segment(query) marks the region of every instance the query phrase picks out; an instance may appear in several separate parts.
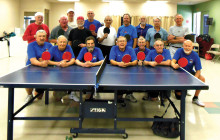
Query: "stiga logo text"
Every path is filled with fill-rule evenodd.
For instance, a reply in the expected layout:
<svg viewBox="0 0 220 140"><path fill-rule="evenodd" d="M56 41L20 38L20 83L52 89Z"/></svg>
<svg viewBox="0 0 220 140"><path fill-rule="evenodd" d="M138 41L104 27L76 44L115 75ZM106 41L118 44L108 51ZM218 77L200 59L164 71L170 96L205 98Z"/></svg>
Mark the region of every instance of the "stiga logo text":
<svg viewBox="0 0 220 140"><path fill-rule="evenodd" d="M106 108L90 108L90 112L95 112L99 113L106 112Z"/></svg>

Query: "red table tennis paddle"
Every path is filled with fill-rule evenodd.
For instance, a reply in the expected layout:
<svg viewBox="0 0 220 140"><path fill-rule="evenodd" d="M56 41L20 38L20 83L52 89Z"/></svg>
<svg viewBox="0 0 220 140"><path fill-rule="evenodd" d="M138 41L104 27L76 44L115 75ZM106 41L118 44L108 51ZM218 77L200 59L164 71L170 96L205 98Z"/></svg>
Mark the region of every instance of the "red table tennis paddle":
<svg viewBox="0 0 220 140"><path fill-rule="evenodd" d="M91 31L95 31L96 27L94 24L91 24L89 27L90 32Z"/></svg>
<svg viewBox="0 0 220 140"><path fill-rule="evenodd" d="M179 59L178 62L179 66L182 67L186 67L188 64L188 60L184 57L183 57Z"/></svg>
<svg viewBox="0 0 220 140"><path fill-rule="evenodd" d="M46 51L44 52L43 52L41 57L43 61L44 60L50 60L51 56L49 52L50 51Z"/></svg>
<svg viewBox="0 0 220 140"><path fill-rule="evenodd" d="M64 52L63 56L62 57L63 61L64 60L70 61L72 57L72 54L69 52Z"/></svg>
<svg viewBox="0 0 220 140"><path fill-rule="evenodd" d="M162 55L158 55L155 57L155 61L158 63L161 63L162 62L164 57Z"/></svg>
<svg viewBox="0 0 220 140"><path fill-rule="evenodd" d="M131 60L131 56L129 54L125 54L122 59L123 62L125 63L129 63Z"/></svg>
<svg viewBox="0 0 220 140"><path fill-rule="evenodd" d="M138 51L137 58L139 60L144 60L145 58L145 53L140 51L139 53Z"/></svg>
<svg viewBox="0 0 220 140"><path fill-rule="evenodd" d="M84 54L84 60L87 61L91 61L92 59L92 54L89 52L88 52Z"/></svg>

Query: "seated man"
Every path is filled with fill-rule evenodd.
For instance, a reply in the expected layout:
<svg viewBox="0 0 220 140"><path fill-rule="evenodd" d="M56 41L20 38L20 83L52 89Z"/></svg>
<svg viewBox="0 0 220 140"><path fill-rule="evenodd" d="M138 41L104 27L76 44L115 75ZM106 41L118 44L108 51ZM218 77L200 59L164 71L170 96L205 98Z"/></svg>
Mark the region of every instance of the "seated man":
<svg viewBox="0 0 220 140"><path fill-rule="evenodd" d="M138 47L134 49L136 55L140 52L144 52L145 54L145 59L146 57L150 51L150 49L146 48L146 41L144 37L139 37L138 40ZM143 64L143 60L138 60L138 65L142 66Z"/></svg>
<svg viewBox="0 0 220 140"><path fill-rule="evenodd" d="M149 65L153 67L158 66L156 65L161 65L170 66L171 62L171 56L169 50L165 49L164 48L164 42L161 40L157 40L154 42L154 46L155 50L151 50L147 57L145 58L144 65ZM163 92L161 91L150 91L148 95L149 95L149 98L153 101L157 100L158 98L158 96L159 92ZM162 55L163 57L163 61L161 63L157 63L155 60L155 57L158 55Z"/></svg>
<svg viewBox="0 0 220 140"><path fill-rule="evenodd" d="M32 64L30 65L35 65L41 67L47 67L49 62L47 61L49 60L42 60L41 57L42 53L47 50L48 50L53 46L50 43L46 42L47 34L45 30L38 30L36 33L36 41L33 42L29 44L28 45L27 54L28 52L28 60L26 64L27 65ZM32 93L33 89L29 88L26 89L28 95L25 101L25 103L29 102L33 97ZM35 95L37 95L38 93L42 93L45 91L42 89L35 89ZM39 96L38 99L41 99L42 97L43 96Z"/></svg>
<svg viewBox="0 0 220 140"><path fill-rule="evenodd" d="M95 47L95 38L92 36L88 36L90 37L87 37L85 41L86 45L86 47L82 48L76 60L76 64L83 67L92 67L101 65L103 63L104 59L101 49L97 47ZM90 61L85 61L84 58L84 54L88 52L90 52L92 55L92 60ZM87 94L86 100L87 99L91 99L93 98L92 94Z"/></svg>
<svg viewBox="0 0 220 140"><path fill-rule="evenodd" d="M183 57L185 57L188 61L188 65L185 67L183 68L186 70L202 81L205 82L205 78L201 75L201 70L202 68L200 59L197 53L193 51L192 52L193 48L192 41L188 40L185 40L183 44L183 48L178 49L174 55L173 60L172 58L171 66L175 69L177 69L181 67L177 64L177 60L178 60ZM192 100L192 103L196 104L202 107L206 106L205 105L205 104L200 101L199 101L198 97L200 93L201 90L196 90L195 94ZM178 100L181 96L181 92L180 91L176 91L175 94ZM193 68L194 66L196 71L193 70Z"/></svg>
<svg viewBox="0 0 220 140"><path fill-rule="evenodd" d="M95 38L92 36L90 36L86 38L85 43L86 43L86 47L82 48L76 60L76 64L83 67L91 67L101 65L104 60L104 58L100 48L96 47L95 46ZM87 61L85 62L83 58L84 58L84 54L88 52L90 52L92 55L92 59L91 61Z"/></svg>
<svg viewBox="0 0 220 140"><path fill-rule="evenodd" d="M133 66L137 65L137 58L133 49L132 48L127 46L127 41L125 37L123 36L119 36L117 40L117 46L113 46L110 52L109 59L111 64L116 66L123 67ZM137 100L132 94L132 92L125 91L126 92L127 92L125 99L132 101L130 102L137 102ZM122 62L122 58L125 54L129 54L131 57L131 62L127 63ZM118 97L118 102L123 102L122 96L124 91L122 91L121 91L117 94L121 96Z"/></svg>
<svg viewBox="0 0 220 140"><path fill-rule="evenodd" d="M57 46L52 47L49 51L51 55L51 60L49 61L49 65L55 65L61 67L67 67L74 64L75 60L75 58L74 54L70 45L67 45L68 41L66 37L62 35L58 37L57 42ZM53 94L57 101L61 101L59 100L63 97L62 96L66 95L67 92L63 92L54 91L54 93ZM70 61L68 60L63 60L62 57L65 52L70 52L72 57L71 57ZM79 101L79 98L77 97L75 92L71 92L70 96L69 94L69 99L71 99L75 101Z"/></svg>

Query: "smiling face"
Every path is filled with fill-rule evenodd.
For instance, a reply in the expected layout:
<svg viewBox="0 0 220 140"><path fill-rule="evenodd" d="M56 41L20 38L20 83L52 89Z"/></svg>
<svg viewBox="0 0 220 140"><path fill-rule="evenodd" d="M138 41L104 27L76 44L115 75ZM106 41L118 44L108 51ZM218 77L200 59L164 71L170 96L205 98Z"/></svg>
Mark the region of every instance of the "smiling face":
<svg viewBox="0 0 220 140"><path fill-rule="evenodd" d="M157 18L153 20L154 26L156 27L160 27L161 23L160 19Z"/></svg>
<svg viewBox="0 0 220 140"><path fill-rule="evenodd" d="M88 11L87 14L87 16L89 20L93 20L95 15L93 11Z"/></svg>
<svg viewBox="0 0 220 140"><path fill-rule="evenodd" d="M175 20L177 26L182 26L182 23L184 19L183 19L182 15L176 15Z"/></svg>
<svg viewBox="0 0 220 140"><path fill-rule="evenodd" d="M188 40L187 40L185 41L184 41L183 45L184 53L187 55L191 54L192 50L193 50L193 46L192 41Z"/></svg>
<svg viewBox="0 0 220 140"><path fill-rule="evenodd" d="M37 16L35 16L35 23L38 25L42 24L43 20L43 16L39 15Z"/></svg>
<svg viewBox="0 0 220 140"><path fill-rule="evenodd" d="M157 53L162 53L163 52L164 44L161 40L157 40L154 44L154 47Z"/></svg>
<svg viewBox="0 0 220 140"><path fill-rule="evenodd" d="M57 42L58 48L60 51L64 51L66 49L67 43L67 39L64 37L59 37Z"/></svg>
<svg viewBox="0 0 220 140"><path fill-rule="evenodd" d="M105 22L105 26L110 27L110 26L112 22L112 18L109 16L107 16L104 21Z"/></svg>
<svg viewBox="0 0 220 140"><path fill-rule="evenodd" d="M138 42L139 50L144 51L145 49L146 44L146 40L144 38L142 39L138 39Z"/></svg>
<svg viewBox="0 0 220 140"><path fill-rule="evenodd" d="M38 45L43 46L45 41L46 41L46 33L42 32L38 32L36 35L36 41Z"/></svg>
<svg viewBox="0 0 220 140"><path fill-rule="evenodd" d="M68 21L67 17L63 16L64 17L61 17L59 21L60 25L62 28L67 27Z"/></svg>
<svg viewBox="0 0 220 140"><path fill-rule="evenodd" d="M93 52L94 48L95 48L95 44L94 40L90 39L92 40L87 40L86 42L86 46L88 50L88 52Z"/></svg>
<svg viewBox="0 0 220 140"><path fill-rule="evenodd" d="M119 37L117 41L117 45L118 45L120 50L123 51L124 51L125 48L127 44L127 41L125 37Z"/></svg>
<svg viewBox="0 0 220 140"><path fill-rule="evenodd" d="M123 18L123 24L126 26L130 25L130 16L128 15L124 15Z"/></svg>

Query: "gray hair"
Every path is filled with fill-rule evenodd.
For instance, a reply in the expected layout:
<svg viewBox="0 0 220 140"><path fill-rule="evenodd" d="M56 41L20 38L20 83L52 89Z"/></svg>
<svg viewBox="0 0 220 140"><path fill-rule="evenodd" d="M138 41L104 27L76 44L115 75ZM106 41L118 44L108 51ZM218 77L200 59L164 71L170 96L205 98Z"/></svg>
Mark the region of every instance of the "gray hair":
<svg viewBox="0 0 220 140"><path fill-rule="evenodd" d="M118 42L119 38L124 38L126 41L127 43L127 38L123 36L119 36L117 39Z"/></svg>
<svg viewBox="0 0 220 140"><path fill-rule="evenodd" d="M57 43L60 38L65 38L66 42L68 42L68 40L64 35L60 35L57 39Z"/></svg>
<svg viewBox="0 0 220 140"><path fill-rule="evenodd" d="M143 37L139 37L138 39L138 43L140 41L145 41L147 40Z"/></svg>
<svg viewBox="0 0 220 140"><path fill-rule="evenodd" d="M157 18L161 23L161 19L159 17L155 17L154 19L153 17L153 23Z"/></svg>
<svg viewBox="0 0 220 140"><path fill-rule="evenodd" d="M159 41L161 41L163 44L164 46L164 42L160 39L158 39L154 41L154 45Z"/></svg>
<svg viewBox="0 0 220 140"><path fill-rule="evenodd" d="M45 35L47 35L46 31L42 29L40 31L39 29L36 33L36 37L38 33L45 33Z"/></svg>
<svg viewBox="0 0 220 140"><path fill-rule="evenodd" d="M110 18L112 21L112 17L108 15L103 19L106 20L106 18Z"/></svg>

